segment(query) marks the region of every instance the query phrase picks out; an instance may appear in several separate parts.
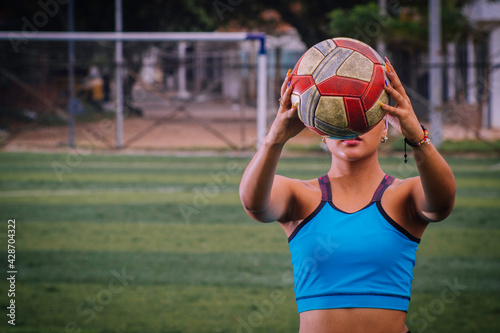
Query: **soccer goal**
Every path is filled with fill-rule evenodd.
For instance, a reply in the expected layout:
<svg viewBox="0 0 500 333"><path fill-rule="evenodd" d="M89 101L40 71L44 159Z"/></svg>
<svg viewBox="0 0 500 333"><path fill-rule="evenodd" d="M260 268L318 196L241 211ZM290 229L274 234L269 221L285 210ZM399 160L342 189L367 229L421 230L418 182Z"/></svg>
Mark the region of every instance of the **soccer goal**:
<svg viewBox="0 0 500 333"><path fill-rule="evenodd" d="M268 75L267 71L266 36L262 33L184 33L88 32L5 32L0 32L0 43L4 51L0 57L0 83L3 87L0 99L8 108L21 110L22 116L39 120L40 116L32 107L50 109L52 114L69 123L68 146L75 147L75 116L80 116L88 108L115 114L115 140L110 140L99 129L91 131L94 142L97 138L106 146L120 149L129 146L132 142L152 133L155 126L166 123L182 112L186 119L201 126L234 150L261 144L266 132L267 125ZM216 122L232 117L242 121L254 118L251 112L244 113L245 105L255 111L255 133L248 136L254 139L252 143L247 142L245 125L241 125L239 143L227 135ZM124 138L124 115L131 114L147 116L156 121ZM228 102L217 112L189 109L194 104L224 99Z"/></svg>

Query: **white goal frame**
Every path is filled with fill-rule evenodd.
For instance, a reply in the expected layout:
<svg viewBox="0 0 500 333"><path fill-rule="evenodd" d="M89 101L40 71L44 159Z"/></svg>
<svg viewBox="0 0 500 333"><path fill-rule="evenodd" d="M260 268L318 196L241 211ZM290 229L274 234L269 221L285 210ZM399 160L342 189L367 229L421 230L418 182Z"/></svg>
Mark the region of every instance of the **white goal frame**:
<svg viewBox="0 0 500 333"><path fill-rule="evenodd" d="M61 41L116 41L116 45L115 60L118 67L117 74L117 83L121 82L121 65L123 62L123 51L121 46L121 42L126 41L212 41L227 42L251 40L260 40L260 47L258 52L257 73L257 118L256 122L257 128L257 148L261 145L265 136L267 128L267 107L266 103L267 97L267 64L266 49L265 45L266 37L265 33L213 32L118 32L45 32L37 31L33 32L19 31L0 31L0 40L20 41L26 42L30 40ZM116 114L116 148L119 149L123 148L123 87L117 84L116 103L117 107Z"/></svg>

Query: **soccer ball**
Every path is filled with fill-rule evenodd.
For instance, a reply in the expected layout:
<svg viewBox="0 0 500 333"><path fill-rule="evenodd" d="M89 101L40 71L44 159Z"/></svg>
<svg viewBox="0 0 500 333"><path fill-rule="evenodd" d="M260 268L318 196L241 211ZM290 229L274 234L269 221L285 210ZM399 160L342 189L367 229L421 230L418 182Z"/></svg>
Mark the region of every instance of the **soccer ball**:
<svg viewBox="0 0 500 333"><path fill-rule="evenodd" d="M346 139L356 137L370 130L380 122L386 113L380 106L380 102L387 104L389 100L388 95L384 89L385 71L384 61L376 51L366 44L354 39L346 38L333 38L320 42L306 51L296 64L292 72L291 83L293 87L291 102L297 104L298 114L305 126L323 137L329 137L335 139Z"/></svg>

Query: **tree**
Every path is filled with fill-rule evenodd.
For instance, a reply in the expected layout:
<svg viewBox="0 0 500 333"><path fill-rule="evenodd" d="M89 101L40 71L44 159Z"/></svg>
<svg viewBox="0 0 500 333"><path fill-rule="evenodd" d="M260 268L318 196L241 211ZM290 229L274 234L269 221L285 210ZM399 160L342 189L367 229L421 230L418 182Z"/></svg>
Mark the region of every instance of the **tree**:
<svg viewBox="0 0 500 333"><path fill-rule="evenodd" d="M347 9L352 7L357 4L366 3L366 0L341 1L337 0L285 0L267 1L263 0L245 1L239 0L240 4L234 7L234 11L230 12L230 20L238 21L241 26L244 26L251 30L259 30L267 23L260 18L260 13L266 9L274 9L281 15L282 19L296 28L303 42L309 47L331 36L329 29L329 18L327 14L331 11L337 8ZM229 3L231 1L225 0Z"/></svg>
<svg viewBox="0 0 500 333"><path fill-rule="evenodd" d="M428 45L428 1L388 1L387 16L381 16L379 6L374 2L358 5L350 10L340 9L335 9L328 14L329 22L329 30L332 35L350 37L358 39L374 46L379 36L389 45L395 45L399 48L411 52L418 50L426 50ZM443 41L462 39L472 31L467 20L461 11L464 1L444 0L442 4L442 13Z"/></svg>

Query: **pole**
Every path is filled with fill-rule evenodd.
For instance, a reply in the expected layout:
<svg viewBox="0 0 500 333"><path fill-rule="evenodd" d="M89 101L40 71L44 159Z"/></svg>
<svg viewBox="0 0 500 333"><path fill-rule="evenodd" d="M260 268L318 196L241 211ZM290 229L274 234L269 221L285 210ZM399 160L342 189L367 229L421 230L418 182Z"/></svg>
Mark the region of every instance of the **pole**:
<svg viewBox="0 0 500 333"><path fill-rule="evenodd" d="M257 74L257 149L262 144L267 130L267 108L266 103L267 95L266 97L267 87L266 66L267 58L266 60L265 40L261 38L261 47L258 55Z"/></svg>
<svg viewBox="0 0 500 333"><path fill-rule="evenodd" d="M487 116L483 118L487 121L487 128L500 128L500 67L498 67L500 63L500 26L496 26L489 34L489 65L491 69L489 71L489 83L488 87L489 101L489 108Z"/></svg>
<svg viewBox="0 0 500 333"><path fill-rule="evenodd" d="M181 41L178 45L178 54L180 65L179 63L178 74L178 84L179 86L178 97L182 99L186 99L190 96L187 90L186 73L186 54L187 42L183 41Z"/></svg>
<svg viewBox="0 0 500 333"><path fill-rule="evenodd" d="M34 40L66 41L72 39L76 41L115 41L119 40L124 41L216 41L223 42L249 40L261 39L265 39L265 33L245 33L223 32L204 32L200 33L182 32L123 32L118 34L115 32L77 32L73 33L63 32L51 32L39 31L35 32L17 31L0 31L0 40L6 40L23 39L23 41Z"/></svg>
<svg viewBox="0 0 500 333"><path fill-rule="evenodd" d="M472 37L469 37L467 41L467 77L466 94L468 103L472 105L476 104L478 102L476 90L476 63L475 56L474 43Z"/></svg>
<svg viewBox="0 0 500 333"><path fill-rule="evenodd" d="M120 150L123 146L123 43L121 40L117 40L115 46L116 75L116 148ZM122 21L122 0L115 0L115 32L123 32Z"/></svg>
<svg viewBox="0 0 500 333"><path fill-rule="evenodd" d="M429 62L429 82L430 116L430 122L432 133L432 140L435 146L438 147L442 144L442 114L439 106L442 104L442 77L441 66L442 62L441 47L441 15L440 0L429 0Z"/></svg>
<svg viewBox="0 0 500 333"><path fill-rule="evenodd" d="M456 91L456 54L456 46L454 42L449 42L447 45L447 69L448 67L447 73L448 89L447 100L451 100L455 99Z"/></svg>
<svg viewBox="0 0 500 333"><path fill-rule="evenodd" d="M377 50L379 54L383 57L386 56L386 47L385 43L383 39L382 33L381 32L377 39ZM385 0L378 0L379 9L379 13L382 18L382 20L385 20L387 16L387 1Z"/></svg>
<svg viewBox="0 0 500 333"><path fill-rule="evenodd" d="M68 106L69 116L68 120L69 132L69 147L74 148L75 146L75 108L76 104L75 95L74 74L75 52L75 44L74 40L68 40L68 87L69 93ZM68 8L68 32L74 32L74 0L70 0Z"/></svg>

